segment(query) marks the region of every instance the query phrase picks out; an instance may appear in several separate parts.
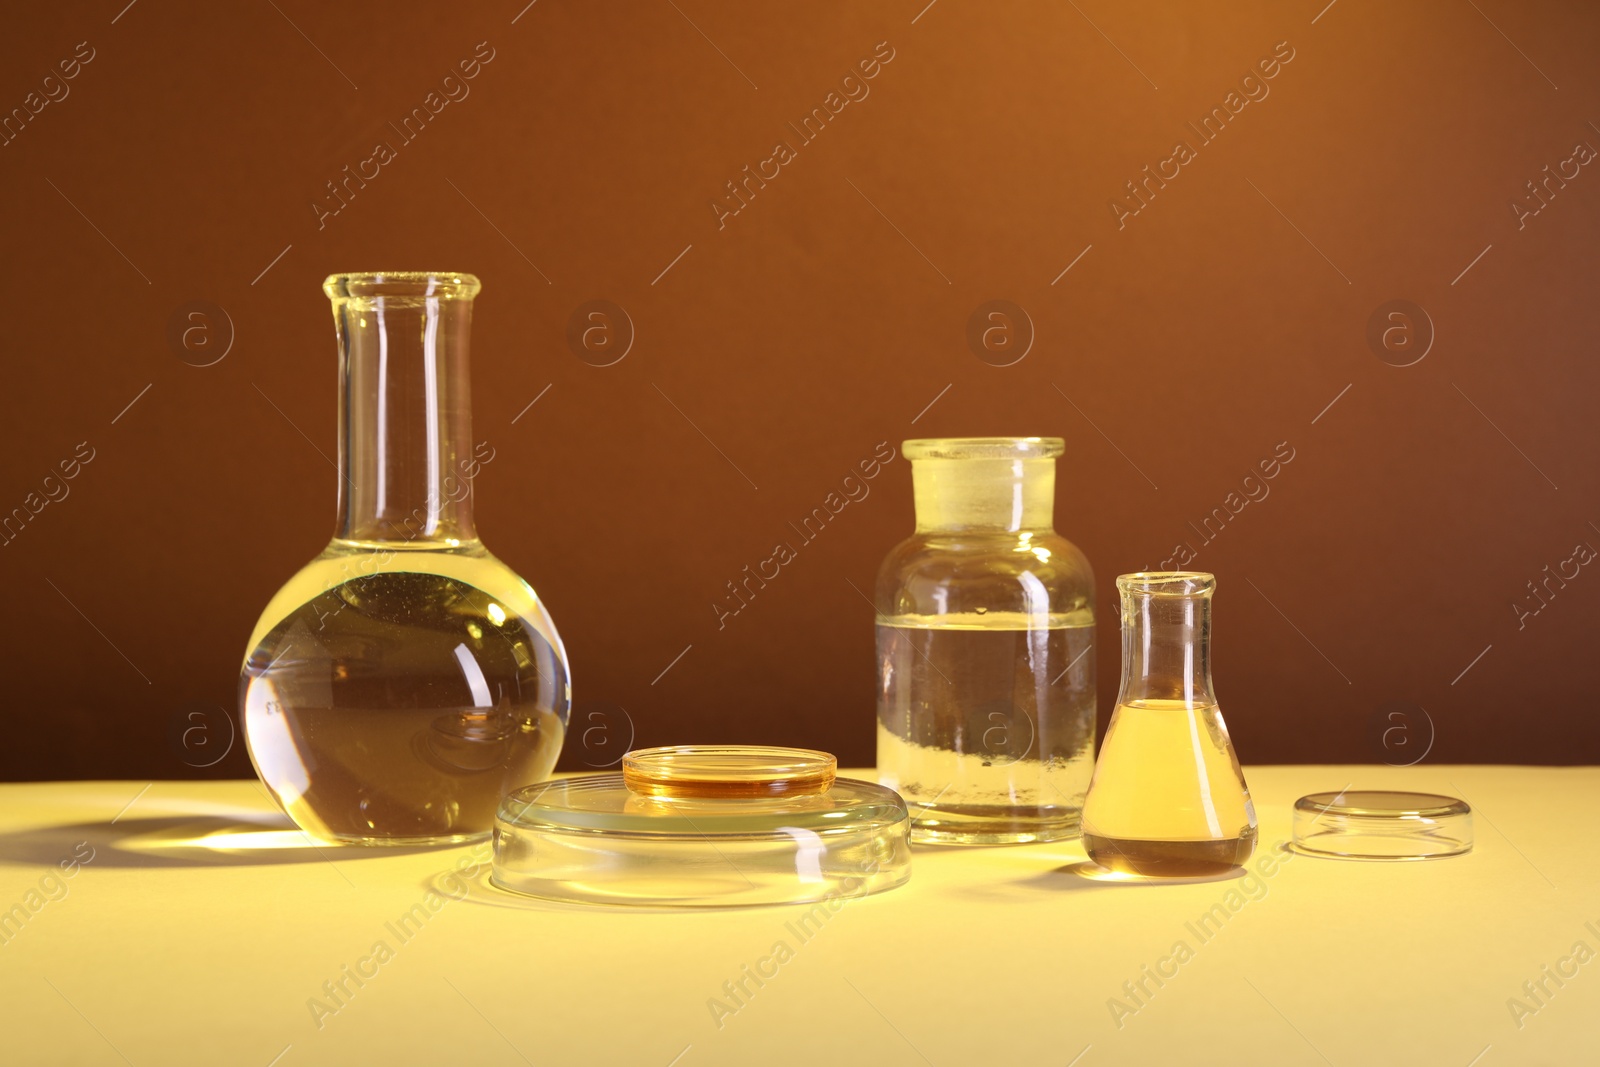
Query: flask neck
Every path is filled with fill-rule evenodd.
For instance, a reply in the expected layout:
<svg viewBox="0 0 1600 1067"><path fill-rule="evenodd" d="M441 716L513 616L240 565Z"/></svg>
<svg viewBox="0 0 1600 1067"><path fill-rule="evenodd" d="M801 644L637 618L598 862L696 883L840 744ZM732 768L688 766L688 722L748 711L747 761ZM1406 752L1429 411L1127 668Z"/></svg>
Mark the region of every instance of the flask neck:
<svg viewBox="0 0 1600 1067"><path fill-rule="evenodd" d="M1123 670L1118 704L1128 704L1140 701L1177 701L1191 707L1215 705L1211 667L1211 600L1214 584L1212 576L1193 574L1165 582L1130 582L1130 579L1151 579L1155 575L1132 575L1120 577Z"/></svg>
<svg viewBox="0 0 1600 1067"><path fill-rule="evenodd" d="M1051 529L1053 524L1055 461L1053 456L1046 458L936 458L912 459L912 470L917 532L1005 532Z"/></svg>
<svg viewBox="0 0 1600 1067"><path fill-rule="evenodd" d="M477 469L472 448L468 357L472 301L478 282L465 275L344 275L330 278L324 289L332 300L339 350L340 416L337 538L348 540L453 545L476 540L472 503L472 478Z"/></svg>

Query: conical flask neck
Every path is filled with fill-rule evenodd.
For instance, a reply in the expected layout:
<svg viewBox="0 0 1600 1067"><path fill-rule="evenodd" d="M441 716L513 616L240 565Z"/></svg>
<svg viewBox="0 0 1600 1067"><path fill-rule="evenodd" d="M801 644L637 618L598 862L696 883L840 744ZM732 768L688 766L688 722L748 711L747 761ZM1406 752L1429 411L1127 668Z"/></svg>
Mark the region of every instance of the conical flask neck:
<svg viewBox="0 0 1600 1067"><path fill-rule="evenodd" d="M1209 575L1189 574L1152 575L1128 575L1118 580L1121 603L1123 651L1123 672L1118 704L1132 704L1148 701L1179 701L1192 707L1216 704L1211 669L1211 598L1215 582Z"/></svg>

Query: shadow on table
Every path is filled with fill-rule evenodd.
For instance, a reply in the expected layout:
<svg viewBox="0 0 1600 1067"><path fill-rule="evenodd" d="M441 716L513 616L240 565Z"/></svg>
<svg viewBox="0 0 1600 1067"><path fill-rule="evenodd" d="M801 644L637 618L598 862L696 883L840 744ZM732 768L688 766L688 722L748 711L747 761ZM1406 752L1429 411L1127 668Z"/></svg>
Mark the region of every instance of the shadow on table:
<svg viewBox="0 0 1600 1067"><path fill-rule="evenodd" d="M1119 874L1101 867L1091 861L1084 859L1051 868L1029 876L964 887L956 891L962 896L989 902L1012 902L1041 893L1060 893L1085 891L1152 888L1227 882L1242 877L1247 872L1242 868L1207 877L1167 878L1150 878Z"/></svg>
<svg viewBox="0 0 1600 1067"><path fill-rule="evenodd" d="M676 906L658 903L632 903L621 899L608 903L551 900L532 896L496 885L491 879L491 865L487 861L470 873L443 872L426 880L423 887L442 896L475 905L515 911L623 918L671 916L691 925L701 921L714 924L734 915L772 915L786 921L810 914L833 898L842 900L841 906L855 906L858 901L877 901L904 893L903 886L881 893L860 894L842 893L806 902L723 904L683 903Z"/></svg>
<svg viewBox="0 0 1600 1067"><path fill-rule="evenodd" d="M92 865L99 867L159 868L255 866L332 862L411 854L435 849L333 845L314 840L282 813L246 814L235 810L223 815L202 814L140 818L123 817L114 822L85 822L0 834L0 855L11 861L51 866L76 856L84 843L93 849Z"/></svg>
<svg viewBox="0 0 1600 1067"><path fill-rule="evenodd" d="M473 873L453 876L447 871L426 880L425 887L437 893L474 905L519 911L534 912L625 916L672 915L683 916L719 912L752 910L748 908L693 908L641 905L613 906L542 899L504 889L492 883L490 865L486 863Z"/></svg>
<svg viewBox="0 0 1600 1067"><path fill-rule="evenodd" d="M1069 875L1081 880L1100 885L1131 886L1163 886L1205 884L1230 881L1243 877L1247 872L1242 866L1211 875L1182 877L1156 877L1125 874L1110 870L1086 859L1056 869L1052 875Z"/></svg>

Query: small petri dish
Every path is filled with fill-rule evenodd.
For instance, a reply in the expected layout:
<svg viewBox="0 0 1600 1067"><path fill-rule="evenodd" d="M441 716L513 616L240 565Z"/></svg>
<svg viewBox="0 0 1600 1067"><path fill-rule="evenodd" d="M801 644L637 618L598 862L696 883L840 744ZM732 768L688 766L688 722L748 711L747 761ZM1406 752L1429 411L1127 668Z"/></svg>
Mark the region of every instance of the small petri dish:
<svg viewBox="0 0 1600 1067"><path fill-rule="evenodd" d="M833 756L810 750L730 746L683 746L628 753L621 773L585 774L524 787L504 797L495 820L492 882L501 888L543 899L574 903L668 907L724 907L823 902L880 892L903 884L910 878L909 815L903 800L891 788L838 776Z"/></svg>
<svg viewBox="0 0 1600 1067"><path fill-rule="evenodd" d="M1474 845L1471 807L1462 800L1437 794L1375 790L1313 793L1297 800L1294 807L1292 848L1299 853L1318 857L1375 860L1414 860L1440 858L1468 853Z"/></svg>
<svg viewBox="0 0 1600 1067"><path fill-rule="evenodd" d="M624 783L633 791L642 795L711 798L750 798L826 792L836 777L837 760L832 754L814 750L753 746L672 746L631 751L621 760Z"/></svg>

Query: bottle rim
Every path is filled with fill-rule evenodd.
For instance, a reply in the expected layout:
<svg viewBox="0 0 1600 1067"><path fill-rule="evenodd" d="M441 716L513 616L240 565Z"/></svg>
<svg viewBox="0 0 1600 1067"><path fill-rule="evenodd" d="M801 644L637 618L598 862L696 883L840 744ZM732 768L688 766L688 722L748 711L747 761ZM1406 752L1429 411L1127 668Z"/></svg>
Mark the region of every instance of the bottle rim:
<svg viewBox="0 0 1600 1067"><path fill-rule="evenodd" d="M908 460L1015 459L1053 459L1064 454L1064 439L1056 437L958 437L911 439L902 442L902 453Z"/></svg>
<svg viewBox="0 0 1600 1067"><path fill-rule="evenodd" d="M1119 575L1115 582L1121 594L1134 596L1190 597L1209 596L1215 591L1216 579L1212 573L1193 571L1149 571Z"/></svg>
<svg viewBox="0 0 1600 1067"><path fill-rule="evenodd" d="M424 298L470 300L481 290L481 283L477 277L469 273L441 271L368 271L330 274L323 283L323 292L333 300L372 300L378 298Z"/></svg>

